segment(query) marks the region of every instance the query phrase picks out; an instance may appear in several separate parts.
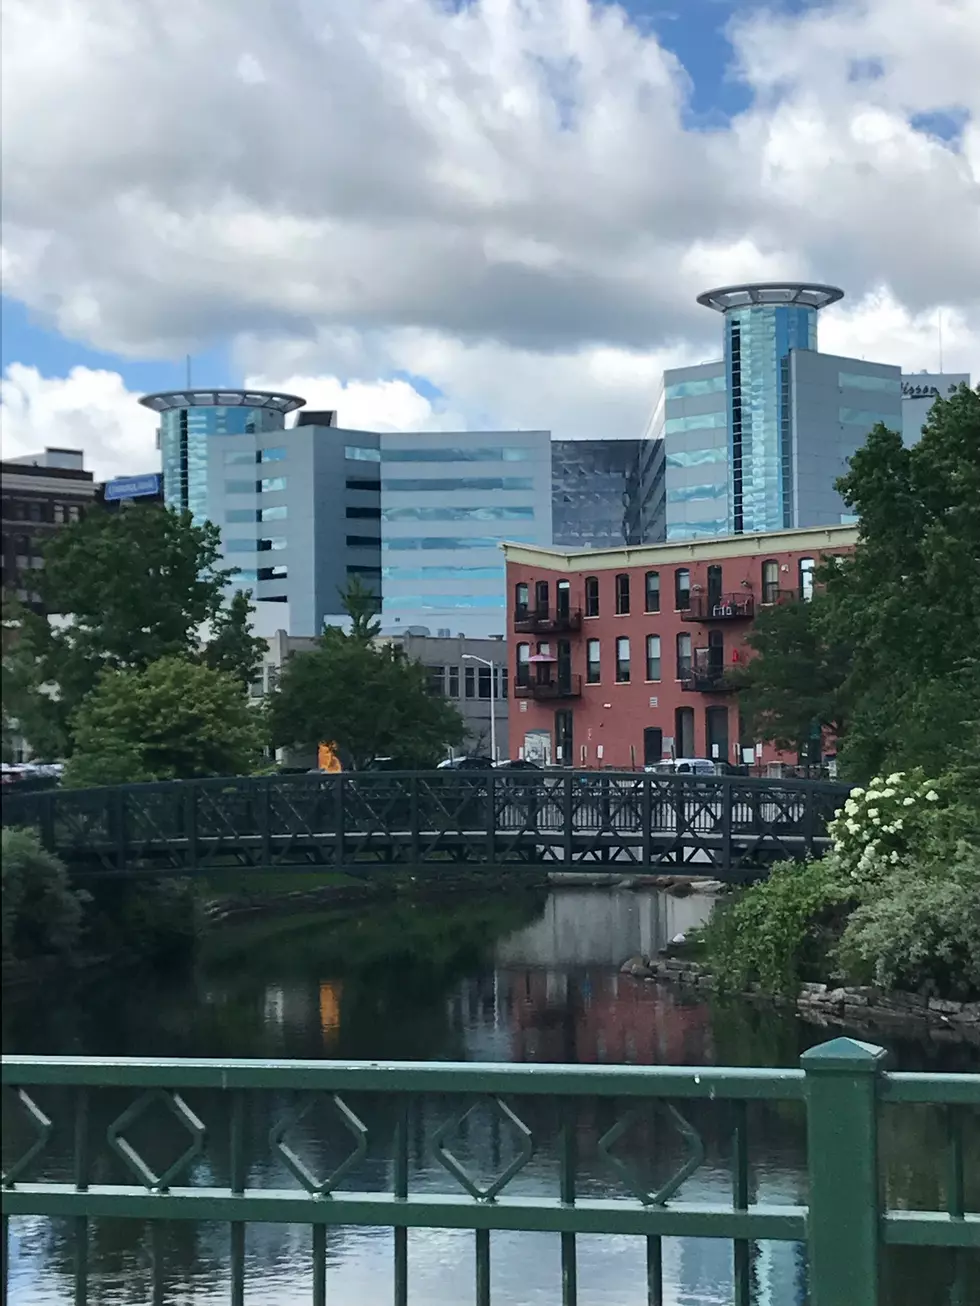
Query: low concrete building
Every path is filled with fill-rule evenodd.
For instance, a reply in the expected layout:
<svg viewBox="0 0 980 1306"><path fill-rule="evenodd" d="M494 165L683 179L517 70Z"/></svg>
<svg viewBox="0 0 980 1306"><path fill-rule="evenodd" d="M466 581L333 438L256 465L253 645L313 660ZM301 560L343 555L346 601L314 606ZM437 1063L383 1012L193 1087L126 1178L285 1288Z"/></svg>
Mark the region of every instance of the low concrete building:
<svg viewBox="0 0 980 1306"><path fill-rule="evenodd" d="M411 660L420 662L426 667L432 689L448 698L459 708L468 729L462 751L489 755L495 741L497 754L501 758L509 757L508 720L508 679L507 646L502 638L445 637L410 631L399 635L378 635L377 643L397 644ZM267 650L250 691L253 699L260 700L275 689L283 666L290 655L313 650L318 642L312 637L291 636L281 629L267 640ZM315 765L315 758L293 754L279 759L292 766Z"/></svg>

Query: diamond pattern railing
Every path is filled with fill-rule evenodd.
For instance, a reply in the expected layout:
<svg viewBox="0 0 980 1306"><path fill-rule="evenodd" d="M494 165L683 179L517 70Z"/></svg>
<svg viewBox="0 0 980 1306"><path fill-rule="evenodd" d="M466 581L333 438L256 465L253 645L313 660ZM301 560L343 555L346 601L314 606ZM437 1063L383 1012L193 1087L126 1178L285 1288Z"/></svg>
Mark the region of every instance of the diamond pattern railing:
<svg viewBox="0 0 980 1306"><path fill-rule="evenodd" d="M847 786L818 781L675 776L614 772L488 770L463 772L363 773L220 779L4 796L3 824L30 826L79 873L117 873L132 870L195 871L237 864L254 867L324 864L362 871L375 863L442 867L456 863L619 864L625 867L692 867L692 872L751 879L777 860L817 856L827 846L826 825L846 796Z"/></svg>
<svg viewBox="0 0 980 1306"><path fill-rule="evenodd" d="M87 1303L91 1244L101 1218L149 1221L153 1301L167 1301L168 1268L161 1231L166 1221L219 1221L228 1225L228 1299L237 1306L246 1300L245 1228L250 1221L310 1226L313 1306L328 1301L327 1228L391 1228L395 1306L409 1302L409 1228L472 1230L476 1306L491 1306L492 1231L536 1231L560 1238L561 1272L552 1300L577 1306L577 1238L583 1234L616 1234L645 1240L648 1306L663 1306L663 1237L722 1239L731 1243L735 1303L749 1306L760 1239L806 1243L812 1306L877 1306L881 1246L945 1247L964 1303L967 1249L980 1249L980 1213L970 1210L963 1122L980 1107L980 1075L887 1074L883 1049L842 1037L805 1052L799 1069L443 1063L362 1063L6 1057L2 1084L13 1100L3 1114L3 1154L4 1301L10 1216L72 1222L76 1306ZM949 1120L944 1210L889 1209L876 1155L880 1112L925 1103L945 1111ZM809 1165L807 1206L758 1202L751 1144L765 1115L747 1115L752 1103L783 1114L785 1102L806 1111ZM651 1121L677 1146L657 1153L670 1171L649 1184ZM543 1140L557 1165L539 1167L527 1182L521 1178ZM596 1196L594 1163L617 1185ZM275 1123L267 1132L246 1126L261 1118L259 1098ZM146 1153L154 1142L171 1159L157 1166ZM729 1171L730 1201L711 1175ZM704 1168L712 1172L694 1193L688 1186ZM310 1164L328 1129L337 1135ZM480 1135L481 1111L490 1124Z"/></svg>

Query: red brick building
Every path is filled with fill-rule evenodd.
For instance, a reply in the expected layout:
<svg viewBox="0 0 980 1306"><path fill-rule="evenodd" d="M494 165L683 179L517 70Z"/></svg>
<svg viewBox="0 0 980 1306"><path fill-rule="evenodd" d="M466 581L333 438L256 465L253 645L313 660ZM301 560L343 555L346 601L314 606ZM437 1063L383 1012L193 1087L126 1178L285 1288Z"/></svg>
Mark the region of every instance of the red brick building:
<svg viewBox="0 0 980 1306"><path fill-rule="evenodd" d="M812 593L813 573L824 557L849 551L857 539L856 527L845 525L574 553L528 545L505 545L508 599L507 628L513 701L510 716L511 753L547 763L594 767L640 767L671 756L743 761L751 748L756 761L797 761L745 736L729 675L750 654L745 641L756 614L767 605Z"/></svg>

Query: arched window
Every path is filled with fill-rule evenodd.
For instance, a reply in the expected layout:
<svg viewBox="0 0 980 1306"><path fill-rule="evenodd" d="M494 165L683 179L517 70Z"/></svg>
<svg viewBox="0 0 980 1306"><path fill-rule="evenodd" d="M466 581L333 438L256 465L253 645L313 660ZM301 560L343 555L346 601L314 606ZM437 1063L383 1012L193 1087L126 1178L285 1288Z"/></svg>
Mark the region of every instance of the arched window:
<svg viewBox="0 0 980 1306"><path fill-rule="evenodd" d="M675 572L675 609L684 611L690 609L690 595L691 591L690 572L688 568L677 568Z"/></svg>
<svg viewBox="0 0 980 1306"><path fill-rule="evenodd" d="M599 582L597 576L587 576L585 580L585 617L599 617Z"/></svg>
<svg viewBox="0 0 980 1306"><path fill-rule="evenodd" d="M773 604L777 602L779 591L779 563L775 560L765 560L762 564L762 604Z"/></svg>
<svg viewBox="0 0 980 1306"><path fill-rule="evenodd" d="M804 557L799 560L799 597L805 601L812 600L814 589L814 582L815 560L811 557Z"/></svg>
<svg viewBox="0 0 980 1306"><path fill-rule="evenodd" d="M658 571L648 571L645 576L645 612L650 613L660 613L660 577Z"/></svg>
<svg viewBox="0 0 980 1306"><path fill-rule="evenodd" d="M530 645L526 643L518 643L516 650L516 674L515 678L517 686L527 686L530 682Z"/></svg>
<svg viewBox="0 0 980 1306"><path fill-rule="evenodd" d="M528 617L529 599L529 588L527 582L522 582L515 585L515 620L524 620Z"/></svg>
<svg viewBox="0 0 980 1306"><path fill-rule="evenodd" d="M677 680L683 680L689 678L692 670L692 642L691 635L685 631L676 635Z"/></svg>
<svg viewBox="0 0 980 1306"><path fill-rule="evenodd" d="M616 574L615 583L615 591L616 603L615 610L617 615L628 615L630 611L630 578L628 573Z"/></svg>

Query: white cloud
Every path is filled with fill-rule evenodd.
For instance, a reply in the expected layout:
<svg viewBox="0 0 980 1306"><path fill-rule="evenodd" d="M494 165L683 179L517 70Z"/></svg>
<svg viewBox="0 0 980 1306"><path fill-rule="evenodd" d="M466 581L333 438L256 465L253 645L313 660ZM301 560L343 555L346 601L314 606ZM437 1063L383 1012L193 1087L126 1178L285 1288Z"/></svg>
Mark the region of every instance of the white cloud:
<svg viewBox="0 0 980 1306"><path fill-rule="evenodd" d="M635 433L641 429L661 365L718 355L718 319L694 303L706 286L751 278L805 277L842 284L848 297L823 323L822 346L921 367L937 362L929 324L944 307L947 365L980 370L980 7L976 0L838 0L794 14L747 6L732 21L733 70L755 97L746 111L710 131L691 128L685 113L692 83L676 57L614 5L571 0L279 0L214 0L191 9L162 0L5 0L3 55L4 289L65 334L132 356L177 356L229 341L247 376L289 381L351 425L548 425L558 434ZM963 124L958 137L942 141L922 116L941 114ZM426 375L443 394L426 400L392 374Z"/></svg>
<svg viewBox="0 0 980 1306"><path fill-rule="evenodd" d="M49 446L84 450L86 469L93 471L98 481L118 474L136 474L156 469L160 462L155 446L156 416L136 403L137 396L127 391L119 373L76 366L66 377L44 377L35 367L10 364L0 382L0 429L3 433L3 457L37 453Z"/></svg>

